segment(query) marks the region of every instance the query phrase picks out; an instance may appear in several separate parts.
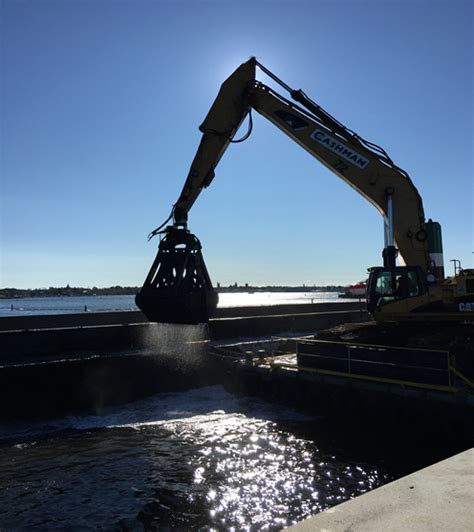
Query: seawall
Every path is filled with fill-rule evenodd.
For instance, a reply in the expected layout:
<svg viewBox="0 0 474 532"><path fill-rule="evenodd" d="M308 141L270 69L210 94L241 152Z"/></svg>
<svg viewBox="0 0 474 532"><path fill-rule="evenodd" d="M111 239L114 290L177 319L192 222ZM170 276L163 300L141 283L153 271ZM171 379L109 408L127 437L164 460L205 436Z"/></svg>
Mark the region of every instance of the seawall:
<svg viewBox="0 0 474 532"><path fill-rule="evenodd" d="M358 308L358 303L337 303L333 304L223 309L207 326L171 326L149 323L139 311L0 318L0 419L43 417L84 410L100 413L107 405L124 403L158 392L178 390L221 382L220 368L206 357L209 339L228 339L317 330L348 321L360 321L366 318L366 313Z"/></svg>
<svg viewBox="0 0 474 532"><path fill-rule="evenodd" d="M8 316L0 317L0 330L14 330L37 329L93 326L106 325L116 325L142 323L148 323L147 319L141 311L90 312L67 314L57 314L22 316ZM365 303L355 301L353 302L336 302L305 304L295 304L243 307L218 307L213 319L227 318L261 316L303 314L339 311L355 311L365 309Z"/></svg>
<svg viewBox="0 0 474 532"><path fill-rule="evenodd" d="M14 317L0 318L0 364L28 359L55 356L61 354L91 351L107 352L121 350L151 348L150 337L156 342L160 333L165 333L165 325L150 324L140 311L129 312L88 313L80 314ZM305 305L265 307L253 307L220 309L215 318L210 320L206 333L201 335L202 340L205 334L211 339L230 339L242 337L255 337L288 332L314 331L346 322L363 321L368 316L358 303L329 303L318 305ZM181 327L184 337L188 326L173 326L178 335Z"/></svg>

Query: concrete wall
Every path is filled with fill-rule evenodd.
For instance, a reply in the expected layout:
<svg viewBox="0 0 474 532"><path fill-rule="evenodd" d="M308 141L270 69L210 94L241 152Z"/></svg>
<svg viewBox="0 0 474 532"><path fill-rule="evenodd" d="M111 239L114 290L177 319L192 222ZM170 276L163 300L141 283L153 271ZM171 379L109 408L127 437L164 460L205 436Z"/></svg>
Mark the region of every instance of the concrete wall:
<svg viewBox="0 0 474 532"><path fill-rule="evenodd" d="M224 318L211 320L209 324L211 339L232 339L242 337L255 337L289 332L293 333L298 332L309 332L316 331L334 326L342 323L364 321L368 319L367 313L356 310L351 310L345 311L341 310L339 311L301 313L261 316L252 316L232 318Z"/></svg>
<svg viewBox="0 0 474 532"><path fill-rule="evenodd" d="M103 325L0 331L0 363L8 363L54 356L66 353L73 353L89 351L105 352L153 347L153 343L159 340L158 335L167 333L166 326L148 323L130 323L119 325ZM242 337L255 337L288 332L304 332L315 331L342 323L365 320L367 316L359 311L338 311L330 312L292 314L269 316L253 316L234 318L223 318L210 320L207 335L212 339L232 339ZM174 335L179 336L181 327L183 337L189 334L189 326L173 326Z"/></svg>
<svg viewBox="0 0 474 532"><path fill-rule="evenodd" d="M470 449L448 459L404 477L363 495L334 507L287 529L292 532L310 532L327 530L333 532L378 532L383 531L428 532L445 530L456 531L472 531L474 520L474 449Z"/></svg>
<svg viewBox="0 0 474 532"><path fill-rule="evenodd" d="M131 311L97 312L98 313L87 312L75 314L42 315L34 316L8 316L0 318L0 330L15 330L72 327L142 323L149 323L141 311ZM341 303L336 302L332 303L301 304L295 305L281 305L250 307L229 307L217 309L214 318L244 317L307 313L365 309L365 302L354 301Z"/></svg>
<svg viewBox="0 0 474 532"><path fill-rule="evenodd" d="M353 310L331 311L260 316L226 317L211 320L207 331L195 326L169 326L144 322L141 313L107 313L91 315L41 316L16 320L4 317L17 330L0 330L0 419L11 419L45 417L79 411L101 412L105 406L127 402L158 392L184 389L222 381L219 366L207 357L204 364L195 364L208 349L204 338L223 339L267 335L285 332L301 332L314 331L344 322L364 319L366 314ZM191 344L188 340L202 340ZM241 308L237 313L246 314Z"/></svg>
<svg viewBox="0 0 474 532"><path fill-rule="evenodd" d="M374 433L374 445L383 455L405 449L408 454L413 446L418 446L428 454L431 450L436 455L437 449L449 448L456 453L473 445L474 423L473 411L474 405L469 397L400 386L298 371L234 363L231 370L224 375L223 383L230 392L251 396L258 396L320 416L331 426L331 432L341 431L341 439L350 438L356 441L360 433ZM217 358L217 363L230 365L228 360ZM338 426L332 426L333 420Z"/></svg>
<svg viewBox="0 0 474 532"><path fill-rule="evenodd" d="M204 364L198 349L192 358L192 364L165 353L154 355L133 354L102 356L78 356L60 360L43 361L39 364L28 364L5 366L0 369L0 420L10 420L40 418L64 415L76 412L102 413L105 407L130 402L160 392L179 391L217 383L220 379L213 364Z"/></svg>

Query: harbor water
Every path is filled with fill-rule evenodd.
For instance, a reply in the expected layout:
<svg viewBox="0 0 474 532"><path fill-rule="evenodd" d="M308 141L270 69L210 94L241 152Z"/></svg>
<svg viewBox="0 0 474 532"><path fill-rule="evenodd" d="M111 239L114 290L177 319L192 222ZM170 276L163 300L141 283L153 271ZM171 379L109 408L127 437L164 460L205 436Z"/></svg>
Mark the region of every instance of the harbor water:
<svg viewBox="0 0 474 532"><path fill-rule="evenodd" d="M277 530L336 504L372 489L390 480L393 476L384 463L367 462L355 459L342 450L336 450L325 432L323 420L253 398L232 395L218 385L183 392L162 394L118 408L111 409L100 416L69 417L47 421L2 425L0 436L0 529L190 530Z"/></svg>
<svg viewBox="0 0 474 532"><path fill-rule="evenodd" d="M135 295L109 295L99 296L43 297L0 299L0 316L18 316L52 314L65 314L72 313L122 311L137 310L134 299ZM219 307L262 306L268 305L318 303L354 301L349 299L339 298L336 292L232 292L219 294Z"/></svg>
<svg viewBox="0 0 474 532"><path fill-rule="evenodd" d="M100 415L78 415L59 418L5 423L0 425L0 530L90 530L278 530L368 491L434 460L413 451L413 464L406 465L407 452L385 444L362 430L349 432L334 419L323 418L314 404L310 414L250 396L234 395L219 384L171 393L162 393L133 403L101 409ZM98 296L83 298L32 298L12 301L23 306L18 315L78 312L86 305L92 311L133 309L133 296ZM254 305L310 302L344 301L331 292L289 293L222 294L221 301L229 306ZM155 356L173 351L177 343L173 331L156 339ZM176 357L178 364L192 364L193 349ZM4 299L0 303L5 316L11 312ZM186 338L192 343L198 338Z"/></svg>

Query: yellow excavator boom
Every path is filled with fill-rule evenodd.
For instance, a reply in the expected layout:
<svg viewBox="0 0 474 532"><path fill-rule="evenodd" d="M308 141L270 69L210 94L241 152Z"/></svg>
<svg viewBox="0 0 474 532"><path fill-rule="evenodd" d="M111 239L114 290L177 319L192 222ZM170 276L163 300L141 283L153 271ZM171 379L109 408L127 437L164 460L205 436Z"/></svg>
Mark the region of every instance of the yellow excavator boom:
<svg viewBox="0 0 474 532"><path fill-rule="evenodd" d="M253 109L266 118L374 205L385 218L389 218L388 197L392 198L393 238L405 264L419 264L427 274L431 269L431 260L429 254L423 207L421 197L408 175L393 164L386 154L373 151L361 138L340 124L321 109L320 116L286 99L268 87L256 81L255 76L257 62L253 57L237 69L222 85L218 95L200 128L203 135L182 191L174 207L175 221L180 221L186 216L202 190L209 185L214 177L215 168L249 111ZM302 95L301 91L292 91L295 96Z"/></svg>
<svg viewBox="0 0 474 532"><path fill-rule="evenodd" d="M367 308L377 320L399 320L408 315L424 319L433 313L433 319L460 319L465 319L474 307L474 276L456 276L454 281L444 279L440 225L435 222L425 220L422 199L408 174L396 165L382 148L364 139L343 125L299 90L293 90L253 58L240 66L222 85L217 97L201 126L202 138L180 195L167 221L150 234L164 234L158 253L141 291L136 298L137 304L151 320L184 323L197 323L208 320L218 301L202 257L200 241L186 229L188 214L202 190L212 182L216 167L229 145L246 139L252 131L252 109L267 119L375 206L385 219L384 266L371 268L368 282ZM289 93L290 100L255 79L257 66ZM248 115L249 131L238 141L233 138ZM396 266L396 257L399 252L405 266ZM162 229L172 217L174 224Z"/></svg>

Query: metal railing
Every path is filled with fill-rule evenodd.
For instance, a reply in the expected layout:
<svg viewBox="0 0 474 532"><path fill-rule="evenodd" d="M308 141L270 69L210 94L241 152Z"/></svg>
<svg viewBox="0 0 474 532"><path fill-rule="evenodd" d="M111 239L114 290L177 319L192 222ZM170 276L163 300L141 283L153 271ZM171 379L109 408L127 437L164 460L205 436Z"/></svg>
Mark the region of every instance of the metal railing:
<svg viewBox="0 0 474 532"><path fill-rule="evenodd" d="M281 367L345 378L372 381L453 393L463 389L474 391L474 382L457 367L455 355L448 350L412 347L402 347L329 341L304 338L288 338L274 337L271 343L270 357L265 362L274 368ZM285 351L292 351L296 356L296 365L279 361L276 357L281 351L281 342L285 343ZM287 347L292 343L293 349Z"/></svg>

